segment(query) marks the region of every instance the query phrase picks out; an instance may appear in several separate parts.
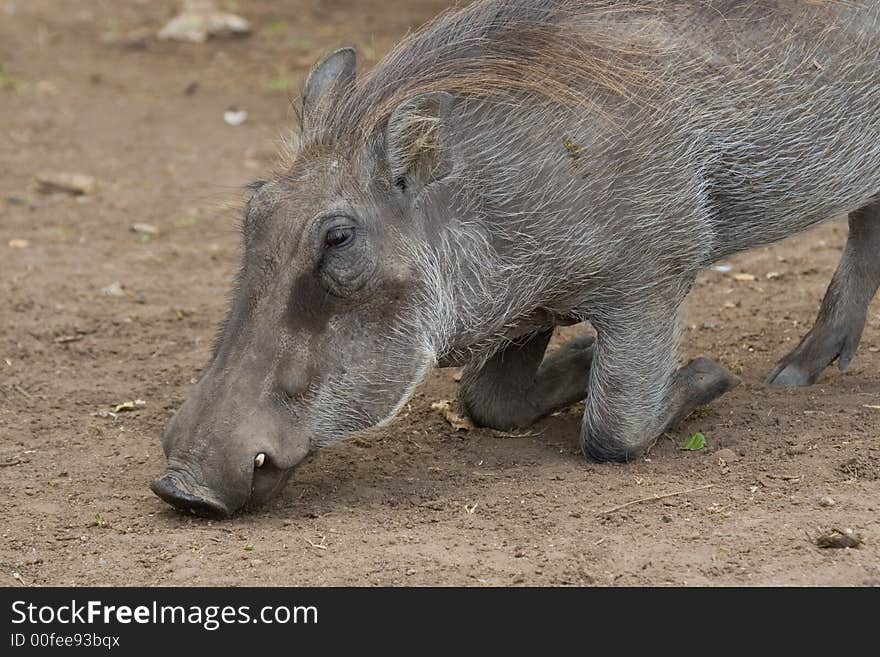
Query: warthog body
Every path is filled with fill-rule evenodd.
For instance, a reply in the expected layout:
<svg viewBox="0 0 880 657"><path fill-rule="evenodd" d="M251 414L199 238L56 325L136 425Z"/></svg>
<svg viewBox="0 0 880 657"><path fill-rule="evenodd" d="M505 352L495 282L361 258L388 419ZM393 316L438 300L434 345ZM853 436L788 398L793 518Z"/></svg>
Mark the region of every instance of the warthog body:
<svg viewBox="0 0 880 657"><path fill-rule="evenodd" d="M720 258L794 234L827 219L850 212L850 238L814 329L769 377L770 384L810 384L831 361L847 366L859 342L868 305L880 282L880 3L825 0L640 0L489 0L449 13L404 40L377 67L357 80L353 50L339 50L314 69L304 88L302 135L291 164L269 182L256 184L244 216L244 270L209 369L167 428L164 444L169 470L152 488L174 506L199 512L228 513L271 496L308 452L395 416L430 366L464 364L460 401L477 423L500 428L521 426L586 397L581 440L585 454L601 460L627 460L694 409L735 386L738 379L706 358L678 367L680 305L700 270ZM582 338L544 357L554 326L590 320L598 339Z"/></svg>

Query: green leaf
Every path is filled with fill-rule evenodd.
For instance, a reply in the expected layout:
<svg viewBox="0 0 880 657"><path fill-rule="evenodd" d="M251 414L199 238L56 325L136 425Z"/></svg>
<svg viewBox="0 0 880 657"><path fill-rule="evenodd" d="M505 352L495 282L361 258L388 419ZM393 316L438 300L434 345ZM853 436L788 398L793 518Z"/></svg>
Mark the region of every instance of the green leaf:
<svg viewBox="0 0 880 657"><path fill-rule="evenodd" d="M2 65L0 65L0 90L4 90L8 89L12 91L19 91L23 89L25 85L21 80L8 73L5 72Z"/></svg>
<svg viewBox="0 0 880 657"><path fill-rule="evenodd" d="M266 84L266 90L274 92L284 92L289 91L296 86L296 81L290 76L281 74L269 80Z"/></svg>
<svg viewBox="0 0 880 657"><path fill-rule="evenodd" d="M706 438L704 434L700 432L697 432L688 439L683 446L683 450L694 451L698 451L704 449L706 446Z"/></svg>
<svg viewBox="0 0 880 657"><path fill-rule="evenodd" d="M267 31L274 36L283 36L287 31L287 26L284 21L277 19L271 22L267 27Z"/></svg>

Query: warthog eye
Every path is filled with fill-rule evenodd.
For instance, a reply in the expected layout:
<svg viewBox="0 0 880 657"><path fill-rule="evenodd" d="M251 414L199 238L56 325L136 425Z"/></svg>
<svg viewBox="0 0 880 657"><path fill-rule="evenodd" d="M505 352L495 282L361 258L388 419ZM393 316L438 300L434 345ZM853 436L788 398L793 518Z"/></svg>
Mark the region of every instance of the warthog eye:
<svg viewBox="0 0 880 657"><path fill-rule="evenodd" d="M328 249L337 249L348 245L353 240L355 232L354 227L342 226L336 226L327 230L324 237L324 247Z"/></svg>

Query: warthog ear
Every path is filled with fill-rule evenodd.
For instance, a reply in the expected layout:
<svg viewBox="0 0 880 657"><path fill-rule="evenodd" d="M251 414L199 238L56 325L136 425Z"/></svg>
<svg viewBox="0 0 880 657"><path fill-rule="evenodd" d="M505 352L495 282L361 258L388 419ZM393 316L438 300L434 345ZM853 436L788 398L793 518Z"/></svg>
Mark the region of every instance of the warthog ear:
<svg viewBox="0 0 880 657"><path fill-rule="evenodd" d="M320 122L320 117L330 110L336 102L345 97L353 90L356 79L357 63L356 53L353 48L343 48L329 55L312 69L306 81L303 91L303 132L307 131Z"/></svg>
<svg viewBox="0 0 880 657"><path fill-rule="evenodd" d="M414 97L398 105L389 118L386 135L387 158L393 183L404 190L421 187L446 176L452 168L451 155L444 140L444 125L448 119L454 98L447 92L431 92Z"/></svg>

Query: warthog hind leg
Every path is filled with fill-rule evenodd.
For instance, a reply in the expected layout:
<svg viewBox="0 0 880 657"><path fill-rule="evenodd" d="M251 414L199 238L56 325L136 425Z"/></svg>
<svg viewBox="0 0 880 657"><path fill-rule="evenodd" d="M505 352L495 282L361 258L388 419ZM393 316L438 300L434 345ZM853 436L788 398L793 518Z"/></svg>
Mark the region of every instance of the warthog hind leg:
<svg viewBox="0 0 880 657"><path fill-rule="evenodd" d="M781 386L804 386L814 384L823 370L836 360L840 369L845 370L850 364L858 347L864 326L868 307L880 284L880 202L876 202L851 214L849 218L849 235L842 259L830 283L814 326L795 349L779 362L766 379L767 384Z"/></svg>
<svg viewBox="0 0 880 657"><path fill-rule="evenodd" d="M554 331L548 330L510 344L497 353L480 368L466 367L462 375L460 397L461 404L473 420L479 425L502 430L525 427L546 416L581 400L586 397L594 338L589 336L575 338L545 357L545 350Z"/></svg>

